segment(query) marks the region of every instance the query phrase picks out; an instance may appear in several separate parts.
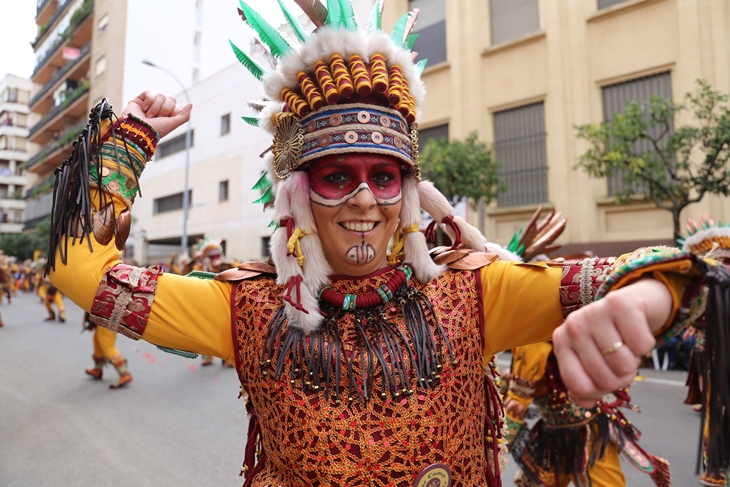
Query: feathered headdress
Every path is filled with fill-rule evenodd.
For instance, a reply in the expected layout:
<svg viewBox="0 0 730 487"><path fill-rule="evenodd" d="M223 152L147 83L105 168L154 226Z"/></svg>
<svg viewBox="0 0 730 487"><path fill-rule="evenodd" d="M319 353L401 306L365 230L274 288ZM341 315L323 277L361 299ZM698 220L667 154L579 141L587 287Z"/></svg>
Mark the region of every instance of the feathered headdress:
<svg viewBox="0 0 730 487"><path fill-rule="evenodd" d="M240 0L239 14L257 34L255 41L270 65L268 71L231 42L236 58L262 83L267 101L251 105L260 110L258 117L243 117L247 123L263 128L273 135L273 144L265 154L267 171L253 186L264 194L256 203L275 206L274 223L279 224L270 241L271 254L277 270L279 284L287 286L284 300L291 325L308 331L316 329L323 318L318 311L317 294L328 282L331 269L323 253L311 210L307 174L298 170L317 158L330 154L359 152L387 154L403 161L402 204L398 233L403 233L401 248L403 262L410 264L418 281L428 282L442 273L445 268L434 263L429 255L425 235L417 230L422 222L420 209L427 211L452 239L455 247L461 244L476 250L487 250L509 260L521 260L517 256L486 240L479 231L457 216L444 196L429 182L421 181L418 156L417 108L424 98L425 89L420 78L428 60L413 63L416 53L411 51L418 34L411 34L419 11L410 12L399 19L389 36L382 31L381 17L383 0L377 0L371 12L367 31L358 30L350 0L326 0L326 7L318 0L294 0L317 28L312 34L307 33L295 15L279 0L281 9L298 42L292 44L246 3Z"/></svg>

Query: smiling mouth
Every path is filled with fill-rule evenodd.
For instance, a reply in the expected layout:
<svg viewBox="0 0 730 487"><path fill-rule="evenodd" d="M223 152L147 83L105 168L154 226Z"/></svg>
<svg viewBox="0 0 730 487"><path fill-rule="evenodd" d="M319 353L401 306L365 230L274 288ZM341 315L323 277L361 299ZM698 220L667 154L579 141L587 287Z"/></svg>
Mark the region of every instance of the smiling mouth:
<svg viewBox="0 0 730 487"><path fill-rule="evenodd" d="M340 222L339 225L350 231L362 232L366 232L371 230L380 223L378 222Z"/></svg>

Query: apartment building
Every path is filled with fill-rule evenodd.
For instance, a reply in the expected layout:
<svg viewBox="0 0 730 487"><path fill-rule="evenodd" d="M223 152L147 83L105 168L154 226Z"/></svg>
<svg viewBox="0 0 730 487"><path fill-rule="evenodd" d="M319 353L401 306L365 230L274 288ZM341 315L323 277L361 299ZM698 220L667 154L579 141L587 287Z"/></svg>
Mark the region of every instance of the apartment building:
<svg viewBox="0 0 730 487"><path fill-rule="evenodd" d="M28 181L21 166L28 160L29 145L27 141L29 125L28 118L29 110L28 106L32 85L31 80L8 74L0 82L0 234L19 233L23 227L25 203L23 199L23 190Z"/></svg>
<svg viewBox="0 0 730 487"><path fill-rule="evenodd" d="M653 92L681 102L685 93L695 90L695 79L704 78L718 91L730 93L730 2L711 0L419 0L391 0L385 4L384 23L389 29L398 17L413 8L421 9L416 29L421 35L413 48L430 61L422 77L429 93L420 118L422 144L430 137L445 135L459 140L476 130L481 139L493 143L508 188L488 210L484 232L491 240L505 244L539 205L561 211L568 219L568 227L560 240L566 252L592 250L601 254L621 252L645 243L672 242L671 214L641 200L618 206L611 197L620 181L595 180L572 168L588 145L576 138L575 126L608 120L630 100L646 101ZM730 221L730 199L710 196L684 210L683 219L708 211L715 219ZM471 211L470 220L476 224L479 218Z"/></svg>
<svg viewBox="0 0 730 487"><path fill-rule="evenodd" d="M33 87L30 103L30 126L29 141L37 148L22 166L32 179L26 193L25 228L30 228L50 214L54 170L70 155L72 143L85 127L90 109L106 97L119 115L123 109L122 105L145 89L169 92L179 91L177 82L166 73L143 65L141 60L152 60L173 72L186 86L230 64L229 52L225 49L227 36L242 22L235 16L235 6L213 0L192 0L188 2L147 2L143 0L38 0L36 14L37 36L33 43L36 60L32 76Z"/></svg>

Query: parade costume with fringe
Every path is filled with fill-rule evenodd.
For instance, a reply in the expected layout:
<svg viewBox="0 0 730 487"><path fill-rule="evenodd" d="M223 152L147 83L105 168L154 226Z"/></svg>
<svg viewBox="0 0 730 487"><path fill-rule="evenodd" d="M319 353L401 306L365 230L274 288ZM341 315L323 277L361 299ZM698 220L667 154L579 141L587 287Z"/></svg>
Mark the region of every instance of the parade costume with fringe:
<svg viewBox="0 0 730 487"><path fill-rule="evenodd" d="M118 258L129 230L130 210L138 188L138 178L154 151L158 136L149 125L133 116L116 117L104 101L91 112L91 122L75 145L72 158L57 170L49 267L53 282L91 315L96 324L169 349L213 355L235 363L247 400L249 430L242 470L246 486L345 486L410 487L428 468L451 474L451 486L500 485L503 413L488 365L497 351L547 339L568 313L582 306L581 293L602 286L598 296L650 274L668 285L674 303L669 322L659 333L677 333L697 297L695 261L690 255L670 250L642 251L612 267L609 262L588 262L575 266L522 264L515 255L488 241L454 212L444 197L428 182L420 181L416 108L425 93L418 75L423 66L411 63L413 14L400 19L390 37L380 31L380 0L376 2L369 34L356 30L349 0L329 0L326 8L315 0L297 0L318 28L310 36L287 10L285 14L302 46L293 47L244 2L240 13L255 30L276 68L268 72L234 46L238 59L263 82L267 98L259 117L246 119L275 135L267 160L269 174L255 183L265 206L273 205L276 229L270 241L274 266L252 262L219 274L215 280L189 278L162 273L160 266L141 268L122 264ZM311 210L307 163L325 155L357 152L386 154L402 162L401 213L390 266L366 276L334 276L322 250ZM429 256L426 239L438 224L450 237L454 245ZM422 207L435 219L425 234L419 231ZM606 274L592 272L605 265Z"/></svg>

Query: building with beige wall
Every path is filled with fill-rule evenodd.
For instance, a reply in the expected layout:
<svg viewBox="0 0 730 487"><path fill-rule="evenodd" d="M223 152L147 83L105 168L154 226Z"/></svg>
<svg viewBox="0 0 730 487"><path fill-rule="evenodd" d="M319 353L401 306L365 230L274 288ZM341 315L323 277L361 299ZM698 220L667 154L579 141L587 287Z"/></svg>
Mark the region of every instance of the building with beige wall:
<svg viewBox="0 0 730 487"><path fill-rule="evenodd" d="M493 143L509 189L488 210L484 233L495 242L507 243L538 205L562 211L570 222L560 240L570 251L592 249L601 252L619 252L644 242L670 241L673 234L671 214L639 199L621 207L613 203L611 192L615 181L596 180L572 168L588 145L576 138L575 125L599 122L611 116L630 100L646 101L651 93L658 93L681 102L685 93L695 90L695 79L704 78L718 91L730 93L730 3L723 0L392 0L385 5L384 24L388 30L399 16L414 7L422 10L415 30L422 34L413 48L430 61L422 77L429 93L421 113L422 140L442 133L459 140L476 130L481 139ZM683 219L708 211L715 219L730 220L730 199L707 195L701 202L685 209ZM475 213L469 217L476 224Z"/></svg>
<svg viewBox="0 0 730 487"><path fill-rule="evenodd" d="M27 141L29 124L28 119L30 94L32 85L30 80L9 74L0 81L0 234L13 233L19 233L23 227L25 203L22 198L23 189L27 182L27 177L21 166L28 158L28 152L33 149Z"/></svg>

